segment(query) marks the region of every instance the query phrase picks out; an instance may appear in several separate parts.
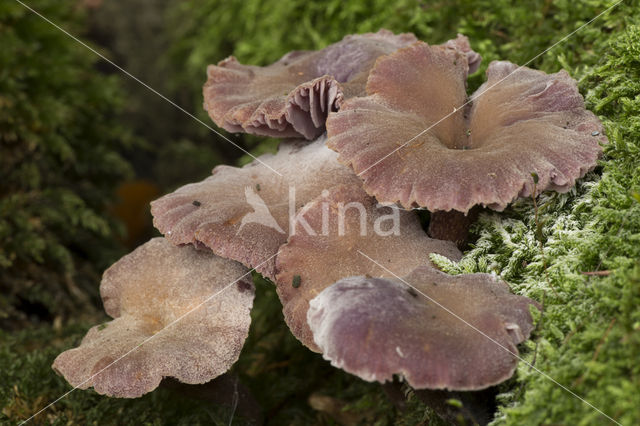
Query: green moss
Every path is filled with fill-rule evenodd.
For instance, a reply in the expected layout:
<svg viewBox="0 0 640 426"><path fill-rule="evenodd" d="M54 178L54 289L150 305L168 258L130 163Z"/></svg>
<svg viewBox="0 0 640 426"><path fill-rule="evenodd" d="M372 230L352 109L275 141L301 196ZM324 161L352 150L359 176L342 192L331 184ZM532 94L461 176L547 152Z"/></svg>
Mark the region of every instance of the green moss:
<svg viewBox="0 0 640 426"><path fill-rule="evenodd" d="M97 57L15 1L0 4L0 150L0 316L11 322L28 318L26 311L45 319L82 310L94 302L97 295L96 282L101 272L114 258L116 223L105 214L115 186L131 170L119 153L133 138L118 122L116 114L121 106L121 99L115 79L98 74L94 68ZM82 30L82 20L71 2L48 2L39 0L29 3L45 15L76 32Z"/></svg>
<svg viewBox="0 0 640 426"><path fill-rule="evenodd" d="M12 335L0 330L0 390L0 424L14 424L31 416L72 389L63 378L54 374L51 365L56 356L63 350L79 344L79 339L90 327L86 324L74 324L60 330L44 327L26 329ZM164 389L159 389L138 399L118 399L101 396L90 390L77 390L70 393L33 419L29 424L42 425L63 425L67 424L110 425L135 424L148 425L175 424L179 425L225 424L230 415L229 410L223 407L217 407L205 402L184 397L179 393ZM241 420L235 424L247 424Z"/></svg>
<svg viewBox="0 0 640 426"><path fill-rule="evenodd" d="M639 52L640 27L632 25L609 42L602 42L602 51L608 51L594 68L586 69L580 86L587 94L587 103L605 122L610 143L606 148L600 169L589 175L570 194L543 194L539 199L543 250L538 247L533 202L525 199L503 214L484 215L477 227L480 237L461 264L464 271L496 271L511 283L514 291L545 301L544 318L525 352L525 358L538 368L623 424L640 424L640 365L637 361L640 348L640 231L640 204L633 196L633 189L640 187L640 57ZM568 424L607 424L606 418L546 378L521 363L518 378L523 386L502 397L505 405L497 423L517 424L563 423Z"/></svg>

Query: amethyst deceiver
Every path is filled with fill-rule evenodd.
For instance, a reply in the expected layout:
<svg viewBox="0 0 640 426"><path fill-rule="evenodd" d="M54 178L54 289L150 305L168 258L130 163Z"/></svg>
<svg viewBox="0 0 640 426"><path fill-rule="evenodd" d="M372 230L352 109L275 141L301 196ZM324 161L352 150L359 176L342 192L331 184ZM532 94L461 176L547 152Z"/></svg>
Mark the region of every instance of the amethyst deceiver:
<svg viewBox="0 0 640 426"><path fill-rule="evenodd" d="M79 347L65 351L54 360L53 368L73 386L83 389L93 387L98 393L110 396L131 398L138 397L155 389L164 377L173 377L182 382L192 384L204 383L226 372L238 358L249 330L254 293L254 287L246 268L236 262L218 257L207 251L200 251L190 246L178 247L161 238L154 238L121 259L105 271L100 289L105 310L114 320L90 329Z"/></svg>
<svg viewBox="0 0 640 426"><path fill-rule="evenodd" d="M277 154L268 154L258 157L261 162L255 161L241 168L225 166L217 166L210 177L200 182L187 185L151 203L154 226L173 244L191 244L208 247L217 255L238 261L274 280L275 256L279 247L286 242L290 227L289 220L301 206L320 195L323 189L340 184L361 183L349 168L337 162L336 154L325 146L325 138L321 137L314 142L288 141L282 143ZM267 168L264 164L278 171L280 175Z"/></svg>
<svg viewBox="0 0 640 426"><path fill-rule="evenodd" d="M551 190L566 191L574 185L576 180L593 168L602 152L601 144L607 142L602 125L596 116L586 109L576 83L565 71L549 74L502 61L491 62L487 71L487 80L468 100L465 89L469 63L458 51L418 42L378 60L368 79L365 96L346 100L338 112L331 114L327 120L328 146L338 152L340 161L351 166L364 181L364 189L383 203L398 203L407 208L424 207L434 213L454 211L466 213L479 204L500 211L518 197L531 196L534 186L532 172L538 176L537 191Z"/></svg>
<svg viewBox="0 0 640 426"><path fill-rule="evenodd" d="M516 345L525 340L533 329L529 306L536 303L528 298L511 294L508 285L487 274L474 274L451 276L427 266L418 268L401 280L396 278L372 278L361 276L345 278L330 286L310 302L308 321L315 341L325 357L335 366L368 381L390 382L394 375L400 375L415 389L479 390L501 382L511 377L516 368L518 352Z"/></svg>

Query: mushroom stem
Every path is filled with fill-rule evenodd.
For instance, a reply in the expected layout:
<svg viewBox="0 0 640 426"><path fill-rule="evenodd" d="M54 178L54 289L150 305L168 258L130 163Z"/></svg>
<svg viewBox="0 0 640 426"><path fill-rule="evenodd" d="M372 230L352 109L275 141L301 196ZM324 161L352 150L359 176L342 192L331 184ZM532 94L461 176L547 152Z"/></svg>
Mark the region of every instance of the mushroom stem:
<svg viewBox="0 0 640 426"><path fill-rule="evenodd" d="M436 239L453 241L459 248L464 248L468 242L469 230L470 226L477 218L481 210L480 206L476 206L469 210L466 214L455 210L447 211L437 211L431 213L428 231L429 236Z"/></svg>
<svg viewBox="0 0 640 426"><path fill-rule="evenodd" d="M404 392L402 387L402 383L396 379L390 382L386 382L382 384L382 388L387 397L399 411L403 411L406 409L406 405L407 399Z"/></svg>

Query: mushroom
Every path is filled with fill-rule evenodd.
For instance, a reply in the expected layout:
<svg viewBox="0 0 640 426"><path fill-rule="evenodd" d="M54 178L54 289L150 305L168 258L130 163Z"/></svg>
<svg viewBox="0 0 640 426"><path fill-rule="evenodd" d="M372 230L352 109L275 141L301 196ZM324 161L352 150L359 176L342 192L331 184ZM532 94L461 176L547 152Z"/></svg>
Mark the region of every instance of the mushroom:
<svg viewBox="0 0 640 426"><path fill-rule="evenodd" d="M441 45L446 48L453 50L457 50L465 54L468 67L468 74L472 74L476 72L480 65L482 59L480 54L472 50L468 38L462 34L458 34L456 38L449 40Z"/></svg>
<svg viewBox="0 0 640 426"><path fill-rule="evenodd" d="M594 167L602 151L600 143L606 143L601 123L593 113L586 110L575 81L564 71L549 74L502 61L490 63L487 72L487 80L467 102L465 87L469 64L458 51L418 42L378 60L368 79L365 96L346 100L338 112L330 115L327 121L328 146L340 154L339 161L351 166L364 181L364 189L383 203L399 203L406 208L425 207L435 216L452 211L454 220L467 214L474 206L481 205L500 211L516 198L532 195L534 186L532 173L538 177L537 191L547 190L566 191L573 186L576 180ZM447 232L432 230L432 235L446 236ZM451 227L450 220L433 220Z"/></svg>
<svg viewBox="0 0 640 426"><path fill-rule="evenodd" d="M114 320L90 329L79 347L65 351L57 357L53 364L54 370L63 375L72 386L83 389L93 386L97 393L111 396L133 398L154 390L164 377L173 377L184 383L197 384L206 382L226 372L237 359L248 333L255 289L246 268L236 262L218 257L207 251L200 251L191 246L177 247L163 238L154 238L121 259L105 271L100 289L105 310Z"/></svg>
<svg viewBox="0 0 640 426"><path fill-rule="evenodd" d="M533 327L529 307L536 303L525 297L510 294L508 285L488 274L475 274L451 276L424 265L403 278L372 278L361 276L345 278L328 287L309 303L308 322L316 343L331 364L368 381L390 382L395 374L400 375L415 389L479 390L501 382L509 378L516 369L518 352L516 345L528 337Z"/></svg>
<svg viewBox="0 0 640 426"><path fill-rule="evenodd" d="M345 277L360 275L380 277L389 277L389 273L361 255L358 250L366 251L403 275L422 265L429 264L429 253L437 253L454 260L460 260L461 254L451 242L430 239L424 232L415 213L381 206L358 185L337 185L306 205L298 213L296 219L308 225L289 237L288 242L280 248L276 260L277 270L276 281L278 294L283 305L285 320L295 337L312 350L318 351L307 323L307 313L310 301L331 284Z"/></svg>
<svg viewBox="0 0 640 426"><path fill-rule="evenodd" d="M377 58L418 41L413 34L394 34L386 30L381 30L376 33L346 36L343 40L318 51L292 51L270 66L262 67L240 64L233 56L207 68L208 79L203 89L205 109L216 124L231 132L244 132L277 137L303 137L312 140L324 132L326 116L329 112L338 110L344 99L363 94L368 74ZM461 35L443 45L448 49L464 51L475 64L479 63L479 55L471 50L467 38Z"/></svg>
<svg viewBox="0 0 640 426"><path fill-rule="evenodd" d="M275 256L280 245L286 242L289 231L289 218L294 216L299 207L319 195L323 189L342 183L361 183L349 168L337 162L335 153L325 146L326 138L322 137L311 143L284 141L276 155L269 154L259 157L260 162L255 161L241 168L218 166L214 169L211 176L201 182L187 185L151 203L151 211L154 217L154 225L174 244L193 244L210 248L217 255L235 260L253 268L270 279L274 279ZM279 171L279 175L263 165Z"/></svg>

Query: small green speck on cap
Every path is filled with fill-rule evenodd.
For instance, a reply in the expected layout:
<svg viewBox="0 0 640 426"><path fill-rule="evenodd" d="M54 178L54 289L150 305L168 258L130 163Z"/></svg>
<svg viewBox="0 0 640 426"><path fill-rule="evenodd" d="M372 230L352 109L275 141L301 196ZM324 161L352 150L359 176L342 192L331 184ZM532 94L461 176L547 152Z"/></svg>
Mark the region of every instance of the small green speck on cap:
<svg viewBox="0 0 640 426"><path fill-rule="evenodd" d="M292 286L293 288L297 288L300 287L301 283L301 276L299 275L294 275L292 282Z"/></svg>

